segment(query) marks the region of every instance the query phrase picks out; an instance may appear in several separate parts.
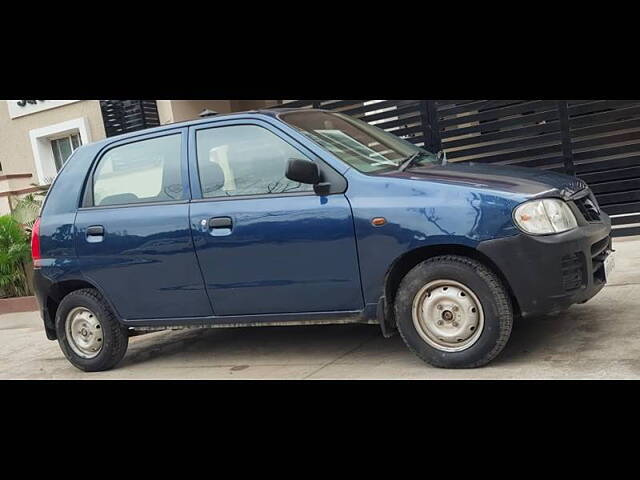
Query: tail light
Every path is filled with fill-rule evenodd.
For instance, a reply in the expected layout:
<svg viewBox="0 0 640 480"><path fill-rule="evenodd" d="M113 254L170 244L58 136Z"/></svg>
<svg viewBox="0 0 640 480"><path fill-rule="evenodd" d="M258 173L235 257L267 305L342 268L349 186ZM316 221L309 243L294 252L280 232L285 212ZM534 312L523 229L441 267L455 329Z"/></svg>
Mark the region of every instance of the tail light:
<svg viewBox="0 0 640 480"><path fill-rule="evenodd" d="M33 262L34 267L39 267L39 260L41 259L40 242L40 217L38 217L34 223L32 230L31 243L31 251Z"/></svg>

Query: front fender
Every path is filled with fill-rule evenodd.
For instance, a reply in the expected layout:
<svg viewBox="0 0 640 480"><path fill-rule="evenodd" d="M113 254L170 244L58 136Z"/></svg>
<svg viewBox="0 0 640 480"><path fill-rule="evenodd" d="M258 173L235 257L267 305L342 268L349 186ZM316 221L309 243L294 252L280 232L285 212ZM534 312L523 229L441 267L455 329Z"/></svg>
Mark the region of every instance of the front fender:
<svg viewBox="0 0 640 480"><path fill-rule="evenodd" d="M385 278L393 263L409 252L421 248L442 245L451 245L474 249L483 241L511 236L519 233L512 220L512 212L519 200L489 190L420 181L360 175L350 179L347 195L353 211L364 299L366 304L376 303L383 294ZM381 226L374 226L371 219L384 216L386 223Z"/></svg>

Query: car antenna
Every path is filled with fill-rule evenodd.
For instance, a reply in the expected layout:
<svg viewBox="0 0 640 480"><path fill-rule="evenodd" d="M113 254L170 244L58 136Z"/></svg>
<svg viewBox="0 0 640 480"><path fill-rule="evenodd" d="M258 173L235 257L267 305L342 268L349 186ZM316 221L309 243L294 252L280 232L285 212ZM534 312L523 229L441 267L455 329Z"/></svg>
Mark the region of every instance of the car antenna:
<svg viewBox="0 0 640 480"><path fill-rule="evenodd" d="M437 154L437 159L442 162L441 163L442 166L446 166L448 162L446 153L444 150L440 150Z"/></svg>
<svg viewBox="0 0 640 480"><path fill-rule="evenodd" d="M208 109L204 109L201 113L200 111L199 117L203 117L201 118L218 115L219 112L217 112L213 110Z"/></svg>

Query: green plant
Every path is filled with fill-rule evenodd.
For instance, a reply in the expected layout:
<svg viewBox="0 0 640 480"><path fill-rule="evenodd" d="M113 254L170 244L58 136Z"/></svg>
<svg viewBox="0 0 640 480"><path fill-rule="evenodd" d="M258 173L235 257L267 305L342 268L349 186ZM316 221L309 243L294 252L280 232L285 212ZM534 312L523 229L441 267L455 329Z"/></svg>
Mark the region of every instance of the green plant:
<svg viewBox="0 0 640 480"><path fill-rule="evenodd" d="M38 189L36 192L28 194L11 202L12 215L23 227L30 239L32 229L36 219L39 215L45 197L51 185L52 179L45 179L48 181L42 185L34 183L30 184Z"/></svg>
<svg viewBox="0 0 640 480"><path fill-rule="evenodd" d="M25 266L25 262L28 261L30 254L29 237L19 223L10 215L0 216L0 297L8 297L29 295L30 293Z"/></svg>
<svg viewBox="0 0 640 480"><path fill-rule="evenodd" d="M22 225L29 236L30 237L34 222L39 215L42 202L41 194L37 193L30 193L19 199L13 208L12 216L18 223Z"/></svg>

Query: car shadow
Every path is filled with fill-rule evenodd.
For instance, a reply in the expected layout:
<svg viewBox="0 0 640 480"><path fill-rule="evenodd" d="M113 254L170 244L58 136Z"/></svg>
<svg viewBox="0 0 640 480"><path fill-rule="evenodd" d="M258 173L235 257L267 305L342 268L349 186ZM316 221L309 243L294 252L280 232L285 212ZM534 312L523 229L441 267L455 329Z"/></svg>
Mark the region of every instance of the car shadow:
<svg viewBox="0 0 640 480"><path fill-rule="evenodd" d="M499 366L529 360L533 361L548 360L555 358L566 358L568 354L576 354L600 349L601 335L601 320L606 318L611 312L604 306L597 304L574 306L565 311L559 313L519 319L515 321L510 339L503 351L490 365Z"/></svg>
<svg viewBox="0 0 640 480"><path fill-rule="evenodd" d="M278 326L247 328L211 328L156 332L130 338L129 350L119 367L124 368L158 359L181 356L187 368L191 362L197 363L228 358L230 364L242 364L254 362L257 358L265 362L280 361L288 355L305 360L311 355L320 358L328 358L348 350L365 350L368 355L375 355L378 350L381 356L392 354L398 360L398 353L405 354L408 362L414 361L415 357L406 347L399 335L384 339L378 325L346 324L342 325L302 326ZM592 344L598 341L598 319L607 314L605 307L594 304L590 307L575 306L565 312L515 320L510 340L501 354L491 362L490 366L503 366L528 360L537 361L548 356L599 348Z"/></svg>
<svg viewBox="0 0 640 480"><path fill-rule="evenodd" d="M130 338L129 350L118 368L125 368L165 357L184 356L188 362L207 361L217 355L229 358L232 363L237 363L239 355L247 359L240 363L249 363L259 356L263 360L273 356L314 354L323 357L334 355L343 345L345 349L351 345L381 335L378 325L348 324L334 325L282 326L227 328L205 328L155 332Z"/></svg>

